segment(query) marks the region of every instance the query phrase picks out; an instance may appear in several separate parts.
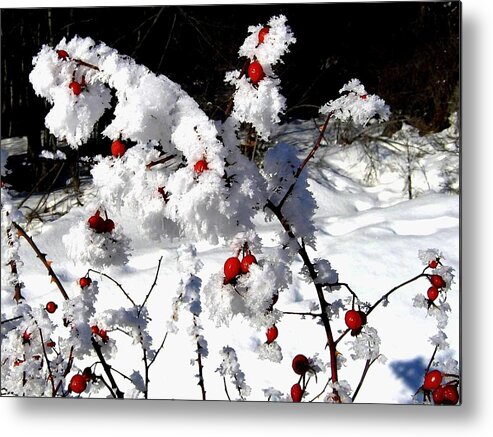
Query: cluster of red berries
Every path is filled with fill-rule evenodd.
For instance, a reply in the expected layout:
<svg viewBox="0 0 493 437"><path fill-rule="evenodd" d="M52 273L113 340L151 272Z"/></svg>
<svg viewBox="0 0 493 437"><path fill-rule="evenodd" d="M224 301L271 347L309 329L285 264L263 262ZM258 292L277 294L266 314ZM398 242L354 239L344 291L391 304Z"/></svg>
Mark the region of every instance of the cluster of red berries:
<svg viewBox="0 0 493 437"><path fill-rule="evenodd" d="M111 233L115 226L113 220L106 218L106 220L100 216L100 211L98 210L95 214L88 219L89 228L93 229L97 233Z"/></svg>
<svg viewBox="0 0 493 437"><path fill-rule="evenodd" d="M255 59L249 64L248 68L247 73L253 85L257 85L265 76L265 74L262 65ZM270 29L268 26L264 26L258 33L258 43L259 45L263 43L266 35L268 34Z"/></svg>
<svg viewBox="0 0 493 437"><path fill-rule="evenodd" d="M427 394L431 392L433 400L436 405L456 405L459 400L459 395L457 387L457 381L444 384L442 384L443 378L443 374L438 370L431 370L425 376L422 388Z"/></svg>
<svg viewBox="0 0 493 437"><path fill-rule="evenodd" d="M427 292L427 296L430 303L430 304L435 301L438 297L440 293L440 290L446 286L446 284L443 278L439 275L434 274L434 275L429 276L429 279L432 285L428 290ZM436 261L430 261L430 268L433 262L434 264L435 262L434 266L436 267Z"/></svg>
<svg viewBox="0 0 493 437"><path fill-rule="evenodd" d="M310 371L310 364L308 358L302 354L298 354L293 358L292 363L292 368L295 373L303 377L309 369ZM302 397L304 391L299 383L295 383L291 388L291 397L293 402L301 402Z"/></svg>
<svg viewBox="0 0 493 437"><path fill-rule="evenodd" d="M121 157L125 154L126 150L126 146L125 145L121 140L117 139L118 140L113 141L111 145L111 152L113 157L117 158Z"/></svg>
<svg viewBox="0 0 493 437"><path fill-rule="evenodd" d="M239 257L231 257L227 259L224 265L224 277L225 275L224 283L226 284L232 281L241 274L245 274L249 272L250 265L257 262L256 257L249 252L251 251L247 251L247 253L240 262Z"/></svg>
<svg viewBox="0 0 493 437"><path fill-rule="evenodd" d="M72 377L69 386L70 391L79 394L86 390L88 382L92 380L95 380L95 376L89 367L84 369L83 374L77 374Z"/></svg>
<svg viewBox="0 0 493 437"><path fill-rule="evenodd" d="M367 324L367 318L366 313L360 310L355 310L353 309L346 312L345 317L345 321L346 325L351 331L352 336L358 335L361 331L363 325Z"/></svg>
<svg viewBox="0 0 493 437"><path fill-rule="evenodd" d="M209 169L207 161L205 159L201 159L194 164L194 169L195 173L200 174Z"/></svg>
<svg viewBox="0 0 493 437"><path fill-rule="evenodd" d="M109 337L106 331L107 330L99 329L100 328L96 325L92 325L94 326L91 326L91 330L92 334L93 334L100 337L103 342L103 343L107 343L109 341Z"/></svg>

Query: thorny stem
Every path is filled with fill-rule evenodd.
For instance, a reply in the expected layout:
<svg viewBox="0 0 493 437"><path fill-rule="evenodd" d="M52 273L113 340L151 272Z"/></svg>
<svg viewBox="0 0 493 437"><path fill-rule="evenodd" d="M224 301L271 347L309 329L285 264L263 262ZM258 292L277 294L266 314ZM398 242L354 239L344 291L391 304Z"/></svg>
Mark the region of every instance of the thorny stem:
<svg viewBox="0 0 493 437"><path fill-rule="evenodd" d="M281 310L284 315L294 315L305 316L318 317L322 317L322 314L320 313L302 312L293 312L283 311Z"/></svg>
<svg viewBox="0 0 493 437"><path fill-rule="evenodd" d="M152 161L146 165L146 169L150 170L153 167L157 165L165 163L170 160L176 157L178 155L168 155L170 156L165 156L155 161Z"/></svg>
<svg viewBox="0 0 493 437"><path fill-rule="evenodd" d="M201 346L197 338L197 353L198 357L197 359L199 370L199 383L198 383L201 388L202 396L202 400L206 400L206 392L205 388L203 372L202 355L200 351L201 350ZM195 314L193 317L193 322L196 327L197 325L197 318Z"/></svg>
<svg viewBox="0 0 493 437"><path fill-rule="evenodd" d="M45 358L49 374L49 379L51 383L52 389L52 397L56 397L56 392L54 383L53 376L51 369L49 358L48 358L46 350L43 336L41 328L38 327L39 332L43 351L43 354Z"/></svg>
<svg viewBox="0 0 493 437"><path fill-rule="evenodd" d="M18 278L18 273L16 261L12 259L9 263L11 268L11 272L16 279L14 287L14 296L13 298L16 302L18 304L20 300L24 299L21 292L22 285ZM8 228L6 232L7 234L7 239L9 246L13 247L13 243L11 233L11 228ZM7 217L10 215L6 212Z"/></svg>
<svg viewBox="0 0 493 437"><path fill-rule="evenodd" d="M372 360L368 359L366 361L364 369L361 377L357 387L353 394L352 399L353 403L362 386L369 369L372 365L377 359L378 357Z"/></svg>
<svg viewBox="0 0 493 437"><path fill-rule="evenodd" d="M163 258L162 255L160 259L159 259L157 268L154 280L152 285L151 286L149 291L146 296L137 313L137 317L139 317L143 307L144 307L153 290L157 283L157 279L159 274L161 263Z"/></svg>
<svg viewBox="0 0 493 437"><path fill-rule="evenodd" d="M163 347L168 335L168 333L167 331L162 341L160 346L156 352L154 356L150 362L148 366L150 368L163 348Z"/></svg>
<svg viewBox="0 0 493 437"><path fill-rule="evenodd" d="M377 300L368 310L365 314L368 315L367 316L383 302L388 299L389 296L396 291L406 285L413 282L422 277L427 277L426 273L420 273L420 274L394 287ZM346 329L335 341L336 345L346 336L350 329ZM343 285L345 284L335 284L326 284L330 286L337 285ZM354 296L356 294L352 293Z"/></svg>
<svg viewBox="0 0 493 437"><path fill-rule="evenodd" d="M20 236L24 237L25 239L30 245L38 257L47 269L48 273L51 277L51 281L55 283L62 295L65 300L70 300L63 286L55 273L51 267L51 262L46 259L46 254L42 253L29 235L25 231L23 228L13 221L12 223L18 232Z"/></svg>
<svg viewBox="0 0 493 437"><path fill-rule="evenodd" d="M223 380L224 388L228 399L231 403L231 399L227 388L227 384L225 376L223 376Z"/></svg>
<svg viewBox="0 0 493 437"><path fill-rule="evenodd" d="M10 322L21 319L25 316L20 315L22 316L18 316L8 319L2 320L0 323L1 324L7 323Z"/></svg>
<svg viewBox="0 0 493 437"><path fill-rule="evenodd" d="M91 272L98 274L107 278L113 282L114 284L118 286L125 296L132 304L135 308L137 306L133 299L130 296L124 289L122 285L110 276L102 272L89 268L87 273L88 275L90 271Z"/></svg>
<svg viewBox="0 0 493 437"><path fill-rule="evenodd" d="M112 368L106 361L101 351L101 347L93 337L91 340L94 349L97 355L110 382L112 388L115 392L114 397L122 399L124 396L123 392L120 391L116 382L111 372Z"/></svg>
<svg viewBox="0 0 493 437"><path fill-rule="evenodd" d="M425 371L425 373L426 375L429 371L433 362L435 357L438 350L438 345L436 345L434 351L432 355Z"/></svg>
<svg viewBox="0 0 493 437"><path fill-rule="evenodd" d="M300 175L305 167L309 161L314 155L320 146L321 142L324 137L325 131L327 127L329 121L333 113L329 113L326 118L325 122L320 130L320 133L314 145L309 153L302 163L299 166L294 175L294 179L284 196L279 203L277 207L280 211L284 204L294 189Z"/></svg>
<svg viewBox="0 0 493 437"><path fill-rule="evenodd" d="M300 245L290 225L287 221L280 208L275 206L269 199L266 204L274 213L290 238L297 242L299 247L298 252L302 259L304 264L307 268L316 290L320 305L321 311L321 317L327 337L327 341L329 348L331 371L331 379L334 383L338 381L337 370L337 358L336 349L327 310L330 305L326 300L324 296L322 284L316 283L317 275L314 266L309 257L304 245Z"/></svg>

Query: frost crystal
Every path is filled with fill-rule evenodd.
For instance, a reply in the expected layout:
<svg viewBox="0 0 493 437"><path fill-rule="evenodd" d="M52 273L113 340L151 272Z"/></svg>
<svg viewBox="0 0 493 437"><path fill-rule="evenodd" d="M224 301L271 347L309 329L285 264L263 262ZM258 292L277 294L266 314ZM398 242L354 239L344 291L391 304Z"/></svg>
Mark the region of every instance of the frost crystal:
<svg viewBox="0 0 493 437"><path fill-rule="evenodd" d="M241 371L240 367L235 350L229 346L225 346L220 352L220 354L223 358L222 363L216 371L220 373L222 377L230 376L232 382L235 386L240 396L239 400L243 400L250 395L251 389L245 382L245 374Z"/></svg>
<svg viewBox="0 0 493 437"><path fill-rule="evenodd" d="M339 91L342 96L335 100L330 101L320 108L320 113L326 115L332 112L332 117L343 122L351 121L356 125L364 126L371 122L376 121L380 122L388 120L390 115L390 111L384 100L376 95L367 94L364 87L358 79L353 79L343 86Z"/></svg>

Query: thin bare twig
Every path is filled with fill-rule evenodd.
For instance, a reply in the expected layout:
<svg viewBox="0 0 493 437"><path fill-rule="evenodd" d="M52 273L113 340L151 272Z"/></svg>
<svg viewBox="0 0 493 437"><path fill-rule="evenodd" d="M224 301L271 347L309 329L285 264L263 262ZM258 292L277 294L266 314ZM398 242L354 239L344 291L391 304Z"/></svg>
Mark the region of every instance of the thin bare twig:
<svg viewBox="0 0 493 437"><path fill-rule="evenodd" d="M149 291L145 297L143 302L138 310L137 315L137 317L139 317L141 312L150 296L157 283L157 280L159 273L163 257L161 256L158 262L158 266L157 267L156 272L153 283L150 288Z"/></svg>
<svg viewBox="0 0 493 437"><path fill-rule="evenodd" d="M135 302L125 290L122 285L110 276L102 272L89 268L87 274L89 274L89 272L92 272L100 275L105 277L110 280L116 285L118 286L125 296L132 304L135 308L137 306Z"/></svg>

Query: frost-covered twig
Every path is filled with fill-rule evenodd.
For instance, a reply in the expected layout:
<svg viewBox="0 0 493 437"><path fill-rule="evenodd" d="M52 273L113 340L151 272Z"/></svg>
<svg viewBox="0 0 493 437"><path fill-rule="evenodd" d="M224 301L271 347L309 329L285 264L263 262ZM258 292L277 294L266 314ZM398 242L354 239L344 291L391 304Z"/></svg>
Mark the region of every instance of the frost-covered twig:
<svg viewBox="0 0 493 437"><path fill-rule="evenodd" d="M281 210L286 201L293 191L298 180L303 170L309 161L314 155L320 146L322 140L329 121L331 117L332 113L329 113L326 118L319 135L317 139L309 153L304 160L299 166L296 171L294 175L294 180L279 203L277 207L280 211Z"/></svg>
<svg viewBox="0 0 493 437"><path fill-rule="evenodd" d="M114 391L114 397L123 399L124 395L123 392L119 389L111 371L112 369L110 365L106 361L101 351L101 347L95 339L91 338L92 345L100 361Z"/></svg>

